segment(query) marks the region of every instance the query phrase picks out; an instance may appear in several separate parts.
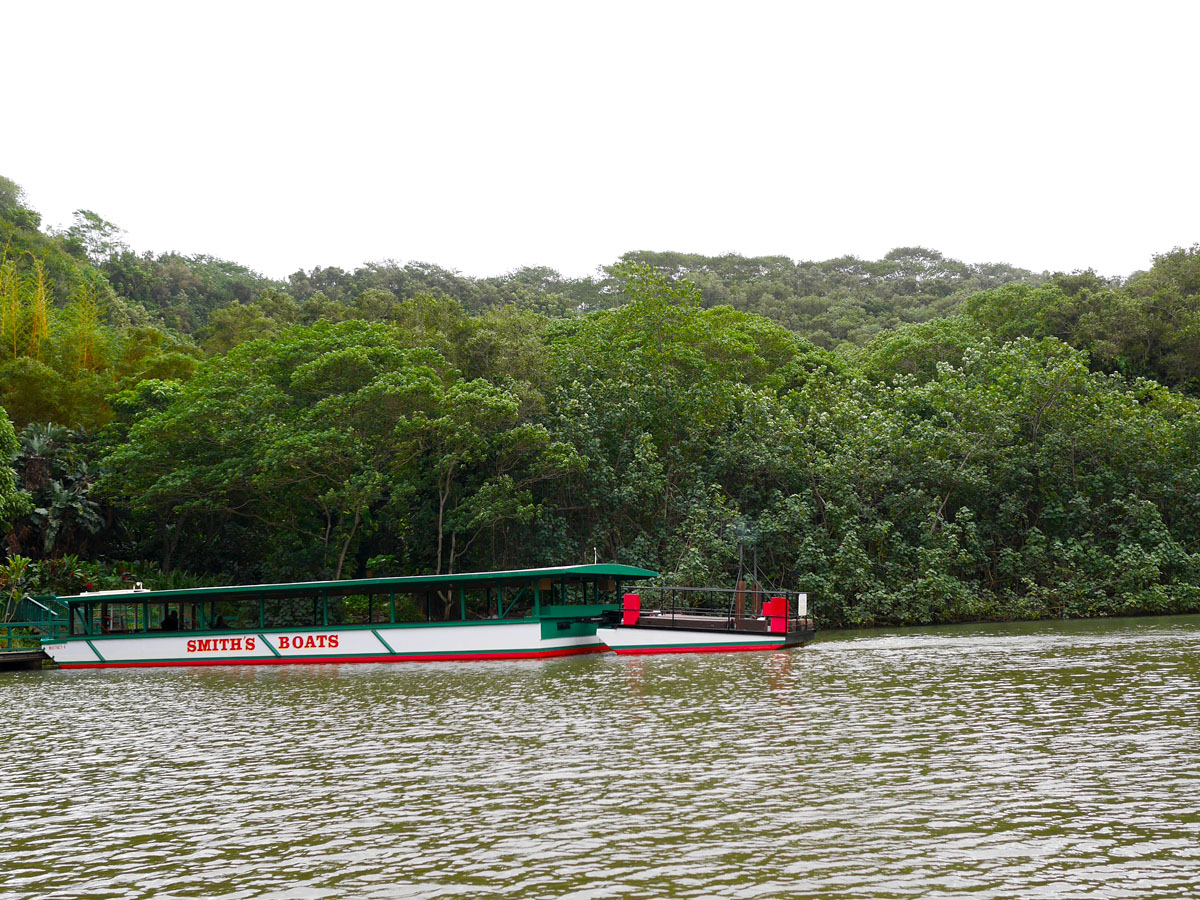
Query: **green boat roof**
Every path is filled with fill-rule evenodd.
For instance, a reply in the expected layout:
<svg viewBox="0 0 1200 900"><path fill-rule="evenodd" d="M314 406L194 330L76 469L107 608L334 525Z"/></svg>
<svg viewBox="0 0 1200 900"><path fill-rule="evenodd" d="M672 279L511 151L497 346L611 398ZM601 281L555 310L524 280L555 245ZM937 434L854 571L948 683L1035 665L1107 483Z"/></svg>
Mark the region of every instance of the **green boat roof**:
<svg viewBox="0 0 1200 900"><path fill-rule="evenodd" d="M318 595L325 591L375 593L394 589L431 588L448 585L516 583L545 578L591 578L640 579L656 577L658 573L651 570L621 564L595 564L531 569L362 579L206 587L166 590L124 590L92 592L55 598L73 604L98 601L121 602L195 598L246 594L299 596Z"/></svg>

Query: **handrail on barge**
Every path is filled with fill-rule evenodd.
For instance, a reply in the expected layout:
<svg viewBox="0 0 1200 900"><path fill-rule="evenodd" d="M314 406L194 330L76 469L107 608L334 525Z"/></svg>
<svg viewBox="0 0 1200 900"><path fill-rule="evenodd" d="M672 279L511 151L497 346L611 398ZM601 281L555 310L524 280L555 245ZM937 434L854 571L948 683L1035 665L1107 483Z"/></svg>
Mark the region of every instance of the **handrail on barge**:
<svg viewBox="0 0 1200 900"><path fill-rule="evenodd" d="M639 596L654 592L671 601L669 607L661 610L661 614L670 616L687 615L721 616L731 618L758 618L762 616L763 601L782 597L787 602L787 617L801 619L808 617L807 592L773 590L745 587L729 588L659 585L639 586L637 592ZM687 606L680 603L675 594L728 595L728 603L719 607L713 603ZM751 600L750 609L746 608L746 600ZM667 605L660 603L660 608Z"/></svg>

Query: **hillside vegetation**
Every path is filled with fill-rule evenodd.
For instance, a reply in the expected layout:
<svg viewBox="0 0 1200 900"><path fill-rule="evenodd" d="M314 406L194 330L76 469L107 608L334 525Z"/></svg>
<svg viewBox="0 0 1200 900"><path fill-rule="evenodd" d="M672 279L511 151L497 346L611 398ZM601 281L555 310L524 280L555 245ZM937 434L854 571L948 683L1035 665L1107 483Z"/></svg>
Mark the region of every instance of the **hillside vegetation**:
<svg viewBox="0 0 1200 900"><path fill-rule="evenodd" d="M85 210L63 231L45 230L15 184L0 178L0 450L0 510L7 560L0 572L2 590L68 590L135 577L156 585L457 571L608 559L651 567L674 583L730 583L743 545L777 586L806 589L825 624L844 625L1200 611L1200 247L1168 250L1125 280L964 263L923 248L899 248L877 262L848 258L819 262L636 251L582 280L535 267L481 280L426 264L379 262L352 271L316 268L277 282L213 257L133 252L113 225Z"/></svg>

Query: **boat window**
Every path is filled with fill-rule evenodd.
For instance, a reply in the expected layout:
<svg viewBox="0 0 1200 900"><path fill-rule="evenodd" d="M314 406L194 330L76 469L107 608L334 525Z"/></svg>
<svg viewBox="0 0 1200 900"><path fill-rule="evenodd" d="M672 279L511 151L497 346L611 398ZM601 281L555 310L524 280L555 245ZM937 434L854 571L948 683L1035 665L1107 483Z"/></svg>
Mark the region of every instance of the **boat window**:
<svg viewBox="0 0 1200 900"><path fill-rule="evenodd" d="M456 621L461 620L461 607L459 602L458 593L452 586L447 588L429 591L424 594L426 601L427 616L429 621Z"/></svg>
<svg viewBox="0 0 1200 900"><path fill-rule="evenodd" d="M391 608L389 595L373 594L368 596L368 611L367 622L371 624L385 624L391 622Z"/></svg>
<svg viewBox="0 0 1200 900"><path fill-rule="evenodd" d="M390 613L387 596L381 598L374 595L349 595L328 598L328 624L333 625L363 625L375 622L386 622L390 620Z"/></svg>
<svg viewBox="0 0 1200 900"><path fill-rule="evenodd" d="M165 602L148 604L149 612L149 630L154 631L176 632L185 630L185 610L182 604Z"/></svg>
<svg viewBox="0 0 1200 900"><path fill-rule="evenodd" d="M70 633L72 636L77 635L84 635L92 633L90 627L90 607L83 605L79 605L72 608L72 612L70 620Z"/></svg>
<svg viewBox="0 0 1200 900"><path fill-rule="evenodd" d="M419 598L412 594L396 594L395 599L395 622L400 623L426 622L426 616L424 602L424 597Z"/></svg>
<svg viewBox="0 0 1200 900"><path fill-rule="evenodd" d="M599 579L595 584L595 602L602 604L619 604L621 601L621 593L618 583L612 579Z"/></svg>
<svg viewBox="0 0 1200 900"><path fill-rule="evenodd" d="M213 600L204 605L205 627L211 630L247 630L259 628L259 614L257 598L243 595Z"/></svg>
<svg viewBox="0 0 1200 900"><path fill-rule="evenodd" d="M114 603L112 604L102 604L102 632L116 634L137 632L144 630L145 625L142 605L135 603Z"/></svg>
<svg viewBox="0 0 1200 900"><path fill-rule="evenodd" d="M560 580L552 581L546 578L540 585L542 605L590 605L598 603L612 603L617 602L616 582L609 579L589 580Z"/></svg>
<svg viewBox="0 0 1200 900"><path fill-rule="evenodd" d="M462 597L462 605L466 613L465 619L472 620L494 619L498 617L495 603L494 590L489 587L463 591Z"/></svg>
<svg viewBox="0 0 1200 900"><path fill-rule="evenodd" d="M318 596L308 596L306 597L266 597L264 607L264 623L266 628L279 628L323 625L324 621L322 607L322 598Z"/></svg>
<svg viewBox="0 0 1200 900"><path fill-rule="evenodd" d="M522 585L503 585L497 589L498 612L498 618L506 619L521 618L531 615L533 611L533 593L532 586L528 584Z"/></svg>

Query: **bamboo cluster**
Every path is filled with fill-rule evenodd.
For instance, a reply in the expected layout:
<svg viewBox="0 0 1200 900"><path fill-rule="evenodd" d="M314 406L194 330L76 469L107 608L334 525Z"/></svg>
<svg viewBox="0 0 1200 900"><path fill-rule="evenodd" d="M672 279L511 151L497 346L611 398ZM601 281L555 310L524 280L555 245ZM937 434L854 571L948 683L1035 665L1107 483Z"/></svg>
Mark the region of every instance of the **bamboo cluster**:
<svg viewBox="0 0 1200 900"><path fill-rule="evenodd" d="M78 371L95 371L103 367L103 305L96 286L82 278L78 280L69 304L61 311L55 310L51 282L43 261L29 253L30 263L23 271L18 258L9 258L7 248L0 255L0 355L10 360L25 358L42 361L48 342L55 331L61 330L68 343L66 355Z"/></svg>

